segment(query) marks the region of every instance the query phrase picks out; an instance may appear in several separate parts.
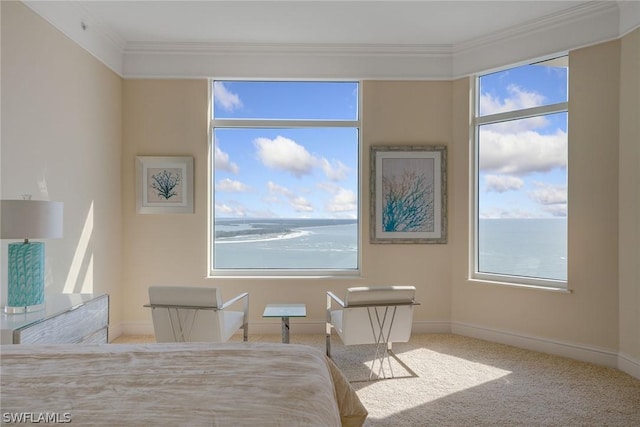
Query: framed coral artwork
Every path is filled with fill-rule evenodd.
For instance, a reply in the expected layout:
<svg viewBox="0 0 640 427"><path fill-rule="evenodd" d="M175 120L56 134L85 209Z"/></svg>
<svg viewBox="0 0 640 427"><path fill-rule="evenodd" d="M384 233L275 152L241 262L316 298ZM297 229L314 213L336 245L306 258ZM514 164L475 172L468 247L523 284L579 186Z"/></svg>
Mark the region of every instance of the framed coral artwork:
<svg viewBox="0 0 640 427"><path fill-rule="evenodd" d="M446 172L447 156L446 146L424 145L426 146L374 146L370 147L371 189L370 203L371 201L370 238L371 243L447 243L447 176Z"/></svg>
<svg viewBox="0 0 640 427"><path fill-rule="evenodd" d="M171 214L194 213L193 195L193 157L185 156L172 157L146 156L136 156L136 208L138 213L149 214Z"/></svg>

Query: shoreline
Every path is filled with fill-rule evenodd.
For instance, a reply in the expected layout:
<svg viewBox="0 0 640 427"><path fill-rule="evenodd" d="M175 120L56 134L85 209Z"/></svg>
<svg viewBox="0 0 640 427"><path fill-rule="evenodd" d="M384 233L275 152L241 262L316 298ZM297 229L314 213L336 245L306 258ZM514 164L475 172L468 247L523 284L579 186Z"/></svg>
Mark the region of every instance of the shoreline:
<svg viewBox="0 0 640 427"><path fill-rule="evenodd" d="M281 233L266 233L261 236L265 236L256 238L256 235L241 235L225 238L217 238L215 244L222 244L245 243L254 243L270 241L292 239L310 235L313 233L308 230L293 230L285 234Z"/></svg>

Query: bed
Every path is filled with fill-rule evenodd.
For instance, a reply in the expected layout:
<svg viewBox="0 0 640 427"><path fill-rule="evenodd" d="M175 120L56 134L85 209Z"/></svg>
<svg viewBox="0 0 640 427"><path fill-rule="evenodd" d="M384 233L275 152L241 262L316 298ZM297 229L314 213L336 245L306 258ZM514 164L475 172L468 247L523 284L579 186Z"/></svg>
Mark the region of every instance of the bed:
<svg viewBox="0 0 640 427"><path fill-rule="evenodd" d="M6 345L1 347L0 394L3 418L11 414L28 414L35 418L51 413L60 420L69 419L75 425L131 425L284 426L324 427L337 426L362 426L368 413L341 372L321 351L306 345L265 343L235 343L213 344L198 343L154 344L58 345Z"/></svg>

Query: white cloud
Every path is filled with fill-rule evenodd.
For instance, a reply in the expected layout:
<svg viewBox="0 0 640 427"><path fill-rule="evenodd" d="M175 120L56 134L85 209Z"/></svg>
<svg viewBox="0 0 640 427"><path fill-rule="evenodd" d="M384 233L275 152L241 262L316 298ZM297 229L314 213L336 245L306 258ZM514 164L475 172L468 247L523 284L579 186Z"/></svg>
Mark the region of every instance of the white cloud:
<svg viewBox="0 0 640 427"><path fill-rule="evenodd" d="M511 174L520 175L535 172L545 172L557 168L565 168L567 164L567 134L559 129L555 134L544 135L531 131L509 134L503 134L487 129L482 129L480 136L480 169L484 171L491 171L502 174Z"/></svg>
<svg viewBox="0 0 640 427"><path fill-rule="evenodd" d="M336 194L342 187L334 183L330 182L320 182L316 184L316 187L322 190L332 194Z"/></svg>
<svg viewBox="0 0 640 427"><path fill-rule="evenodd" d="M545 211L556 217L567 217L567 204L558 204L556 205L552 205L544 206L543 209Z"/></svg>
<svg viewBox="0 0 640 427"><path fill-rule="evenodd" d="M480 98L480 103L481 115L489 115L498 113L507 112L536 107L543 105L545 98L542 94L526 91L516 85L511 85L506 88L510 96L502 100L486 93L482 94ZM525 119L511 120L493 124L483 126L497 133L513 133L542 128L548 124L548 119L544 116L535 116Z"/></svg>
<svg viewBox="0 0 640 427"><path fill-rule="evenodd" d="M319 162L326 176L330 179L334 181L341 181L346 179L350 170L345 164L338 160L329 161L325 158L321 158Z"/></svg>
<svg viewBox="0 0 640 427"><path fill-rule="evenodd" d="M218 105L224 109L228 111L232 111L243 106L242 102L237 94L230 92L225 86L223 82L214 82L214 102Z"/></svg>
<svg viewBox="0 0 640 427"><path fill-rule="evenodd" d="M298 178L304 175L311 173L315 163L315 159L303 146L288 138L280 136L272 140L268 138L257 138L254 143L258 151L257 154L259 158L265 166L289 172Z"/></svg>
<svg viewBox="0 0 640 427"><path fill-rule="evenodd" d="M254 143L257 149L257 156L264 165L268 167L288 172L299 178L305 175L310 175L316 167L320 168L329 179L333 181L338 181L345 180L350 172L350 168L339 160L329 160L323 157L319 157L312 154L303 146L291 139L282 136L278 136L274 139L264 138L257 138Z"/></svg>
<svg viewBox="0 0 640 427"><path fill-rule="evenodd" d="M245 209L241 206L232 206L228 204L216 203L215 206L215 216L226 216L241 217L245 217L246 213Z"/></svg>
<svg viewBox="0 0 640 427"><path fill-rule="evenodd" d="M239 172L239 168L237 164L233 162L231 162L228 154L224 152L216 145L214 149L215 151L214 155L215 161L215 166L216 170L225 171L230 172L236 174Z"/></svg>
<svg viewBox="0 0 640 427"><path fill-rule="evenodd" d="M277 194L282 195L286 197L294 197L294 193L292 191L285 187L279 185L271 181L267 181L267 187L270 194Z"/></svg>
<svg viewBox="0 0 640 427"><path fill-rule="evenodd" d="M479 216L483 219L504 219L527 218L532 218L536 217L532 212L520 209L508 209L496 207L487 209L480 212Z"/></svg>
<svg viewBox="0 0 640 427"><path fill-rule="evenodd" d="M228 178L219 181L215 188L216 191L233 192L246 192L251 190L251 187L241 182L236 180L232 180Z"/></svg>
<svg viewBox="0 0 640 427"><path fill-rule="evenodd" d="M284 196L289 205L297 212L310 212L314 210L311 202L303 197L296 194L288 188L277 184L271 181L267 182L267 188L270 196L263 198L263 201L270 203L279 203L284 202L283 200L278 198L278 196Z"/></svg>
<svg viewBox="0 0 640 427"><path fill-rule="evenodd" d="M520 178L512 176L506 175L487 175L484 177L485 183L485 191L489 192L494 191L499 193L503 193L509 191L513 191L518 190L523 187L524 181Z"/></svg>
<svg viewBox="0 0 640 427"><path fill-rule="evenodd" d="M536 202L545 205L562 205L567 203L567 189L566 185L555 185L539 182L534 182L536 189L529 192L529 197Z"/></svg>
<svg viewBox="0 0 640 427"><path fill-rule="evenodd" d="M260 218L265 218L276 217L278 216L269 210L255 210L247 208L244 204L234 200L231 200L225 203L215 203L215 213L216 217Z"/></svg>
<svg viewBox="0 0 640 427"><path fill-rule="evenodd" d="M510 96L503 100L486 93L481 94L480 101L481 115L489 115L503 112L514 111L522 109L531 108L543 105L545 97L541 94L524 90L517 85L511 84L506 88Z"/></svg>
<svg viewBox="0 0 640 427"><path fill-rule="evenodd" d="M357 198L356 194L352 191L344 188L340 188L331 199L328 203L326 207L327 211L332 212L340 212L357 211Z"/></svg>
<svg viewBox="0 0 640 427"><path fill-rule="evenodd" d="M290 199L290 204L294 209L295 211L300 212L310 212L314 210L312 204L307 200L303 197L298 196L300 197L294 197Z"/></svg>

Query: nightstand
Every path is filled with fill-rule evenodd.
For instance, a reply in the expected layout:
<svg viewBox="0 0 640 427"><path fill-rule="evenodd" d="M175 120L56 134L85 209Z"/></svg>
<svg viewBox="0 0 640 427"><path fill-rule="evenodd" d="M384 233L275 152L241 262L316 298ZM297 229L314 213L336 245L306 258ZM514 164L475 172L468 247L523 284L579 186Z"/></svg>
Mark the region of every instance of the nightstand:
<svg viewBox="0 0 640 427"><path fill-rule="evenodd" d="M1 326L1 344L51 344L74 343L108 343L109 296L105 294L100 295L92 294L47 294L45 300L45 309L34 312L15 314L1 314L0 320Z"/></svg>

